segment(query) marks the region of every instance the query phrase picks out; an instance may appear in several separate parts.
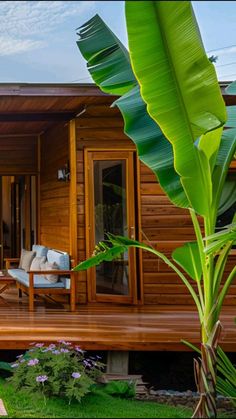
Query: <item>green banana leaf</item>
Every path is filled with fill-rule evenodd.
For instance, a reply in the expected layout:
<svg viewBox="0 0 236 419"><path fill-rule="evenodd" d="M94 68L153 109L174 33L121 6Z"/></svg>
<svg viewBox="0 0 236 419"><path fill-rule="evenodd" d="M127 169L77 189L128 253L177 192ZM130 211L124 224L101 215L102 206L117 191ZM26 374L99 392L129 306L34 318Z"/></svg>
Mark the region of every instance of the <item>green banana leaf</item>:
<svg viewBox="0 0 236 419"><path fill-rule="evenodd" d="M217 366L218 374L217 378L216 387L218 393L227 397L229 397L232 399L232 403L236 406L236 369L235 367L227 356L221 348L219 347L217 350Z"/></svg>
<svg viewBox="0 0 236 419"><path fill-rule="evenodd" d="M182 207L189 207L189 203L179 177L174 168L173 153L171 144L165 138L160 129L147 112L146 105L141 97L139 87L131 68L128 52L119 40L98 15L96 15L77 30L79 38L77 44L82 54L87 61L88 69L94 80L101 90L111 94L127 94L113 103L119 107L125 122L125 132L136 145L140 158L149 168L153 170L162 187L169 198L175 205Z"/></svg>
<svg viewBox="0 0 236 419"><path fill-rule="evenodd" d="M94 254L91 257L80 263L72 270L77 271L85 270L100 264L104 261L111 261L119 257L122 253L126 251L128 249L124 246L120 246L120 245L110 247L104 242L100 242L96 245Z"/></svg>
<svg viewBox="0 0 236 419"><path fill-rule="evenodd" d="M202 135L198 143L198 149L202 151L204 153L208 160L210 165L210 170L212 174L216 161L221 142L222 133L223 131L223 127L219 128Z"/></svg>
<svg viewBox="0 0 236 419"><path fill-rule="evenodd" d="M78 29L80 31L76 34L80 37L77 44L82 54L87 61L87 67L94 81L105 92L120 95L125 93L137 83L130 64L129 53L123 45L115 35L98 15L95 16Z"/></svg>
<svg viewBox="0 0 236 419"><path fill-rule="evenodd" d="M199 248L197 242L189 242L180 247L175 249L172 253L172 257L174 261L180 265L188 274L191 278L195 280L200 281L202 276L202 269L200 256L199 252Z"/></svg>
<svg viewBox="0 0 236 419"><path fill-rule="evenodd" d="M236 243L236 213L232 223L231 224L226 226L220 231L204 238L204 239L208 244L204 249L205 254L209 254L213 252L217 252L230 242L235 243Z"/></svg>
<svg viewBox="0 0 236 419"><path fill-rule="evenodd" d="M225 183L231 161L232 161L234 154L236 150L236 129L226 129L222 134L221 141L217 156L215 165L212 176L213 194L212 213L215 212L214 216L215 220L218 212L218 216L222 211L223 207L224 211L232 205L231 198L227 202L224 198L228 196L222 191L229 186ZM235 188L234 191L235 194Z"/></svg>
<svg viewBox="0 0 236 419"><path fill-rule="evenodd" d="M205 178L205 164L194 143L199 136L224 124L226 120L226 112L225 107L216 76L215 69L205 53L200 37L199 32L190 2L186 1L172 2L150 1L126 1L126 17L130 54L133 69L136 77L141 87L141 94L147 105L147 109L152 118L157 122L164 134L173 146L175 170L181 177L181 181L187 195L195 210L202 215L208 215L211 207L211 196L209 196L209 186Z"/></svg>
<svg viewBox="0 0 236 419"><path fill-rule="evenodd" d="M236 81L232 82L225 90L225 92L229 95L235 95L236 93Z"/></svg>
<svg viewBox="0 0 236 419"><path fill-rule="evenodd" d="M225 127L230 128L236 128L236 106L228 106L226 107L227 113L227 120L225 124Z"/></svg>
<svg viewBox="0 0 236 419"><path fill-rule="evenodd" d="M148 115L145 104L140 95L140 89L138 85L125 95L118 99L113 103L121 110L125 124L124 133L132 139L136 146L139 158L145 164L154 172L161 186L171 201L171 202L180 207L188 207L189 203L180 181L180 177L176 172L174 168L173 150L171 144L168 142L160 129L153 119Z"/></svg>
<svg viewBox="0 0 236 419"><path fill-rule="evenodd" d="M224 184L224 186L221 197L217 215L219 216L228 210L232 205L236 203L236 183L235 178L233 179L227 179L226 177L226 180Z"/></svg>

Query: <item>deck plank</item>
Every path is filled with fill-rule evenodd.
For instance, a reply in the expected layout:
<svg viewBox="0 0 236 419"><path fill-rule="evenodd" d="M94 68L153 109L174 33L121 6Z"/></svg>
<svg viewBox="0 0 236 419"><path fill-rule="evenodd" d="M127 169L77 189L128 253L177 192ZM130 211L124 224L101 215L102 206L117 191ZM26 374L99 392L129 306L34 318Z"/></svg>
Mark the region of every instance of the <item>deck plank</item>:
<svg viewBox="0 0 236 419"><path fill-rule="evenodd" d="M35 304L36 308L34 312L28 312L28 300L26 295L19 304L15 288L3 294L0 300L0 349L25 349L33 342L51 342L62 339L76 343L86 350L123 350L160 351L164 350L173 351L183 351L190 350L181 342L182 338L194 344L199 344L199 325L196 312L192 306L131 306L104 304L78 305L78 311L74 313L70 312L60 305L56 305L37 300ZM232 307L225 307L222 316L223 331L221 341L222 347L227 351L236 352L236 326L234 322L235 312Z"/></svg>

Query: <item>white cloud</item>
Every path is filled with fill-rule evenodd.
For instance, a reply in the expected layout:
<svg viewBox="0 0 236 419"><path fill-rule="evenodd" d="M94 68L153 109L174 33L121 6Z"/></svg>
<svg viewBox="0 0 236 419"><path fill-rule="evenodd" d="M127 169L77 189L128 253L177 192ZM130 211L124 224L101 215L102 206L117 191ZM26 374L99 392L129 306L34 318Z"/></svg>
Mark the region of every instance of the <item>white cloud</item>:
<svg viewBox="0 0 236 419"><path fill-rule="evenodd" d="M39 48L44 46L44 42L42 41L33 40L29 39L18 39L9 37L1 36L0 34L0 55L3 56L9 55L13 55L17 53L25 52L29 50Z"/></svg>
<svg viewBox="0 0 236 419"><path fill-rule="evenodd" d="M76 15L80 16L88 10L94 7L95 1L0 1L0 55L8 55L28 51L32 49L39 48L46 44L48 34L52 33L67 21L71 17Z"/></svg>

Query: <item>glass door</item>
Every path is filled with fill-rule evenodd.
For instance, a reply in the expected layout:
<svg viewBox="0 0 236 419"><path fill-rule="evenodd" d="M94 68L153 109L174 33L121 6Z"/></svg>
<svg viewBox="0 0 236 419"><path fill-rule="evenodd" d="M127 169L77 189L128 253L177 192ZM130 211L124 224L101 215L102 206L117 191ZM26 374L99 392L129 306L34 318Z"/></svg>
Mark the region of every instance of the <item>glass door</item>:
<svg viewBox="0 0 236 419"><path fill-rule="evenodd" d="M87 240L87 256L91 255L97 243L106 240L106 234L109 233L135 238L134 170L133 165L134 156L132 151L87 151L88 172L87 181ZM97 301L136 302L136 273L135 250L131 249L116 259L110 262L104 262L95 268L88 271L88 284L90 284L90 301Z"/></svg>

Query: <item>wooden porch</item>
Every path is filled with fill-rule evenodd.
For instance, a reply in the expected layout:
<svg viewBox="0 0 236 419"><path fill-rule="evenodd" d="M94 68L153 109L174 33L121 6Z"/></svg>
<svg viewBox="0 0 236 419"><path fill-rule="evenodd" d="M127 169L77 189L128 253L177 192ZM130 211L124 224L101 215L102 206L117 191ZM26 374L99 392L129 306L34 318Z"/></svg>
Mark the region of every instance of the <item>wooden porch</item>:
<svg viewBox="0 0 236 419"><path fill-rule="evenodd" d="M86 350L165 351L187 351L187 347L180 342L182 338L195 344L199 343L199 330L196 312L191 306L130 306L102 304L90 305L78 305L77 312L73 313L68 310L62 305L43 301L39 299L36 303L36 308L34 312L28 312L28 300L25 295L20 303L15 287L3 293L0 298L0 349L20 349L27 348L31 342L50 342L62 339L76 343ZM236 352L236 326L234 320L236 313L232 307L225 307L222 317L223 328L222 347L227 351Z"/></svg>

